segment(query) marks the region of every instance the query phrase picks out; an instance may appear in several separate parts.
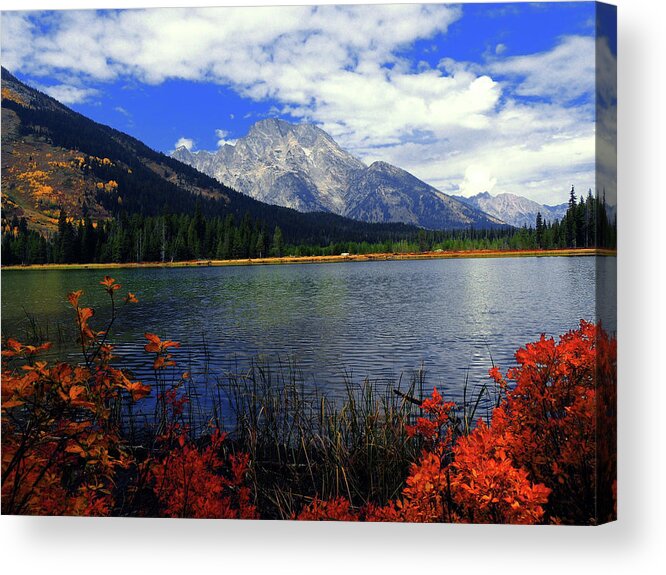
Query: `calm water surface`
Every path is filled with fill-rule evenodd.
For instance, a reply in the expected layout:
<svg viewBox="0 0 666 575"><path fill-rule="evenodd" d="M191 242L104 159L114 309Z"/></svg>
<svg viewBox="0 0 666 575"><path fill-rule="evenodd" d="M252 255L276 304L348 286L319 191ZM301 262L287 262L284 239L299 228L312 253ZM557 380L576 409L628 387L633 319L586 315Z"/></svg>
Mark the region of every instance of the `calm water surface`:
<svg viewBox="0 0 666 575"><path fill-rule="evenodd" d="M425 368L427 385L442 388L453 398L460 398L466 376L472 385L484 382L492 361L504 368L514 365L514 350L544 333L556 336L577 326L580 319L595 319L595 275L614 274L615 258L575 257L464 259L297 265L164 269L120 269L109 272L123 285L122 295L128 290L136 293L141 303L123 307L113 331L118 354L139 375L148 377L150 362L143 350L145 330L179 341L184 345L177 353L179 364L196 372L204 369L204 350L210 359L209 368L214 373L243 370L253 359L296 364L306 384L316 386L333 396L343 393L345 373L357 382L366 377L389 382L402 376L407 379L421 367ZM99 283L103 270L2 271L2 333L19 336L31 328L28 315L35 314L38 324L54 335L58 325L70 326L72 314L64 296L71 290L85 289L85 304L95 306L100 323L110 311ZM76 353L70 334L56 352L63 355Z"/></svg>

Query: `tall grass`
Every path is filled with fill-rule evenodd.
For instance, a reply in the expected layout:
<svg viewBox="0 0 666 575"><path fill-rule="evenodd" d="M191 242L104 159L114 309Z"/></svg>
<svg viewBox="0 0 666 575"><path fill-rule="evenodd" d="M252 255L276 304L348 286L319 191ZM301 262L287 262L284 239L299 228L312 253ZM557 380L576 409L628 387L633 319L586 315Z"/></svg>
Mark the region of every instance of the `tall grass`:
<svg viewBox="0 0 666 575"><path fill-rule="evenodd" d="M424 369L417 370L408 378L385 381L365 379L356 382L350 375L343 375L343 392L333 396L306 382L298 367L290 363L253 361L247 369L221 375L212 374L207 365L195 375L181 381L181 393L189 399L181 418L193 435L204 438L211 429L222 429L229 434L227 444L232 451L246 453L250 456L252 481L257 504L263 517L281 519L290 517L315 496L325 499L343 496L359 507L370 502L382 504L397 497L401 492L411 464L418 460L422 447L420 439L408 435L407 428L421 413L419 405L428 389ZM480 413L481 399L490 393L485 385L474 391L454 415L456 433L469 433L474 417ZM159 408L155 411L158 429L164 429L164 423L159 422L162 412ZM158 390L166 387L162 381Z"/></svg>
<svg viewBox="0 0 666 575"><path fill-rule="evenodd" d="M55 345L61 345L72 340L76 337L75 333L60 321L51 322L47 319L44 321L39 320L35 314L30 312L22 307L24 318L13 330L12 334L6 334L3 329L3 339L10 337L14 337L32 345L40 345L46 342L50 342Z"/></svg>

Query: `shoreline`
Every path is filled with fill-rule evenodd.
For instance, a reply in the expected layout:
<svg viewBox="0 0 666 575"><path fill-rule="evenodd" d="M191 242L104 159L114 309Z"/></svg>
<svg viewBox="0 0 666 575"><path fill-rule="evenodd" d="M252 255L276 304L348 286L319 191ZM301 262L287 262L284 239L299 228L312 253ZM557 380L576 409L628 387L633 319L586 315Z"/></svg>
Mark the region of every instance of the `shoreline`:
<svg viewBox="0 0 666 575"><path fill-rule="evenodd" d="M384 253L317 256L290 256L233 260L195 260L172 262L109 263L40 264L1 266L0 271L22 270L64 270L141 268L173 268L272 265L383 261L440 259L484 258L524 257L617 256L617 250L590 248L570 249L535 250L483 250L427 252L417 253Z"/></svg>

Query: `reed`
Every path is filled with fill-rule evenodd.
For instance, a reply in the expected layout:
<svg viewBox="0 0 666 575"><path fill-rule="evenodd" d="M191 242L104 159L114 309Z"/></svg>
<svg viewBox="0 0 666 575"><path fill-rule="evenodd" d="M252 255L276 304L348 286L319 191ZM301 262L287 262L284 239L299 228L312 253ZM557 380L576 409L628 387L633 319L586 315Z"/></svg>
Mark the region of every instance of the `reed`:
<svg viewBox="0 0 666 575"><path fill-rule="evenodd" d="M70 341L75 337L74 333L59 321L52 322L47 319L41 320L34 314L22 307L23 315L23 320L14 328L14 332L10 334L5 334L3 328L3 338L14 337L36 346L48 342L58 346Z"/></svg>
<svg viewBox="0 0 666 575"><path fill-rule="evenodd" d="M368 503L383 504L397 497L402 490L411 465L418 459L424 444L418 437L410 437L406 429L422 414L419 405L432 388L427 385L425 370L421 368L408 377L399 377L394 380L355 380L349 373L342 376L343 392L334 396L306 380L298 366L290 362L254 360L247 369L214 375L207 365L197 373L180 382L181 392L188 400L179 420L201 441L215 428L228 432L227 448L232 452L249 454L252 487L262 517L287 519L316 496L325 500L343 496L359 507ZM491 395L487 385L479 385L470 390L466 399L452 417L456 434L469 433L485 399ZM155 435L168 424L161 418L169 416L158 399L154 415ZM160 392L177 381L160 381L157 388Z"/></svg>

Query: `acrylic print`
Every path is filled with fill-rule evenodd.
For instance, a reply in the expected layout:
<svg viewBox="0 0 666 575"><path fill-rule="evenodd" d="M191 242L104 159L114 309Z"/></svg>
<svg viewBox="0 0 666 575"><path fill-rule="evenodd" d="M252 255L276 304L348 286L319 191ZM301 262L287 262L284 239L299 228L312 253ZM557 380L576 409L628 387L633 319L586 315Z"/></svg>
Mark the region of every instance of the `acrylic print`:
<svg viewBox="0 0 666 575"><path fill-rule="evenodd" d="M98 10L4 11L2 17L2 513L18 515L596 525L616 516L616 87L616 10L612 5L578 2Z"/></svg>

